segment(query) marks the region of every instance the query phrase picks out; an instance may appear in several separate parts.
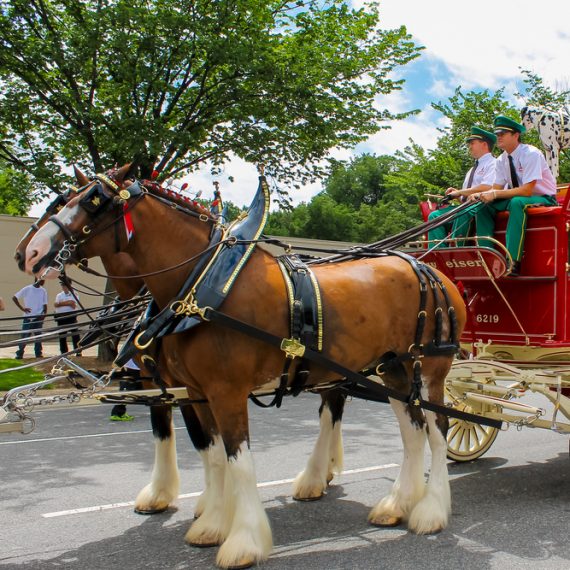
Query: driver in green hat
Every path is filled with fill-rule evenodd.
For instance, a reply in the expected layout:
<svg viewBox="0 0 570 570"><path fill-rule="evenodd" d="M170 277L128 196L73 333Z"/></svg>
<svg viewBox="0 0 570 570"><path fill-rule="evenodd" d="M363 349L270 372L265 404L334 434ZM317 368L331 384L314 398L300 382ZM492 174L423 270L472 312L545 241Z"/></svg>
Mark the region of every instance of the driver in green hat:
<svg viewBox="0 0 570 570"><path fill-rule="evenodd" d="M497 139L496 135L477 126L472 126L470 135L466 139L470 156L475 160L473 167L467 172L461 190L451 187L446 190L446 195L464 201L469 195L491 189L495 178L495 168L496 160L491 153ZM452 222L445 224L433 229L428 232L428 239L440 241L450 237L454 239L463 238L467 235L471 219L475 212L475 208L467 208L473 212L467 211L459 216ZM449 206L430 213L428 220L433 220L454 208L456 206ZM445 247L449 244L444 241L437 247Z"/></svg>
<svg viewBox="0 0 570 570"><path fill-rule="evenodd" d="M526 223L527 219L526 211L530 206L545 205L556 205L556 182L541 151L535 147L521 142L521 136L526 130L524 126L508 117L500 115L494 119L494 131L497 136L497 146L504 151L497 160L495 181L491 190L473 194L468 199L483 202L486 206L477 210L476 216L477 234L479 238L493 236L496 212L509 210L509 218L506 233L506 247L512 258L513 264L511 275L516 276L520 274L520 263L523 253ZM485 245L484 240L479 239L479 243Z"/></svg>

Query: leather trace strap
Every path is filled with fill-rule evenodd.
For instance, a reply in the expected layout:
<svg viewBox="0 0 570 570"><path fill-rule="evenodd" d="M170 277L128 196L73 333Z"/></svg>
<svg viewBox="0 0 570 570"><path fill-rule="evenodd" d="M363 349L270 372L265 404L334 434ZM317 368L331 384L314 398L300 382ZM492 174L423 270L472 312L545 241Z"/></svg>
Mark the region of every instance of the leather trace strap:
<svg viewBox="0 0 570 570"><path fill-rule="evenodd" d="M366 398L365 394L370 394L371 398L380 401L385 401L390 398L410 404L410 396L371 380L362 374L351 370L315 351L301 345L294 346L289 343L290 339L284 339L206 306L202 313L202 318L248 335L295 356L300 356L322 367L337 373L345 379L344 386L347 392L351 394L351 382L354 389L353 395ZM502 421L484 417L457 410L453 408L433 403L422 399L417 406L429 411L499 429L502 427ZM458 347L454 345L440 345L437 349L432 346L425 356L438 356L454 354Z"/></svg>

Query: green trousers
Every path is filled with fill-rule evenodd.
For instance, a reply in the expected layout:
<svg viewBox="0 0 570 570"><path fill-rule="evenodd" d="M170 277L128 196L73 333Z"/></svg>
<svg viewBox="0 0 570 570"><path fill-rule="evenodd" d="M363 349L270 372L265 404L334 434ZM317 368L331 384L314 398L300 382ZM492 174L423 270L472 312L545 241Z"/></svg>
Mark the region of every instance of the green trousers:
<svg viewBox="0 0 570 570"><path fill-rule="evenodd" d="M524 196L517 196L510 199L496 200L479 209L475 215L476 219L477 234L478 238L492 237L494 232L495 224L495 217L497 212L509 210L509 217L506 232L506 248L512 257L513 261L518 262L522 258L523 252L527 216L526 212L527 208L533 205L539 205L552 206L557 205L555 196L537 196L522 197ZM479 239L479 245L493 247L493 245L488 243L486 244L484 239Z"/></svg>
<svg viewBox="0 0 570 570"><path fill-rule="evenodd" d="M469 207L453 221L433 229L428 232L428 240L435 240L440 241L447 238L458 239L465 238L468 233L471 218L474 217L477 204L474 204L474 207ZM428 217L429 222L452 210L457 206L448 206L431 212ZM448 247L449 243L442 243L437 247ZM460 241L457 245L464 245Z"/></svg>

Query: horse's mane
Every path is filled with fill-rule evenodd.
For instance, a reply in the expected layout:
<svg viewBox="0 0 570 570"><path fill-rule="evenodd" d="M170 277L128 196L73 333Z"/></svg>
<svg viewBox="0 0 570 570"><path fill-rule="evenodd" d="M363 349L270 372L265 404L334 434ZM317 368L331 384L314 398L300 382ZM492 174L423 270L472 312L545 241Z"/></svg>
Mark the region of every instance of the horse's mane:
<svg viewBox="0 0 570 570"><path fill-rule="evenodd" d="M176 204L189 209L201 215L205 215L210 219L214 219L210 211L195 200L167 188L165 188L155 181L149 180L142 180L141 183L150 193L171 201Z"/></svg>

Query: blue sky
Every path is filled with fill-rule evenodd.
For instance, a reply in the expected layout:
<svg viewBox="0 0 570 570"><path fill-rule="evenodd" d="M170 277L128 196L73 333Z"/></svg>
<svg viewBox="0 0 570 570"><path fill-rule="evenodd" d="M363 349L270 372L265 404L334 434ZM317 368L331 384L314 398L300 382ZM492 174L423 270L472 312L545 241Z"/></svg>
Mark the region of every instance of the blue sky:
<svg viewBox="0 0 570 570"><path fill-rule="evenodd" d="M420 108L420 114L391 124L391 130L382 130L351 151L332 151L336 158L347 159L360 153L390 154L405 147L410 137L426 148L433 147L438 135L437 127L444 124L441 116L430 108L431 101L446 100L460 84L466 90L486 88L493 91L503 87L507 96L522 107L523 103L514 99L514 93L522 87L521 67L538 73L551 86L559 89L570 88L570 0L550 0L540 3L528 0L480 0L473 2L458 0L379 0L382 28L391 29L404 25L417 44L425 47L420 58L398 72L407 80L403 90L395 92L379 101L380 105L394 112ZM220 181L223 196L239 205L249 203L257 185L257 174L254 166L235 158L225 168ZM214 187L207 167L183 179L195 190L202 190L205 198L212 197ZM308 200L322 188L320 184L313 184L298 191L290 190L294 203ZM353 7L359 8L369 0L352 0ZM228 180L229 175L236 179L232 184Z"/></svg>

